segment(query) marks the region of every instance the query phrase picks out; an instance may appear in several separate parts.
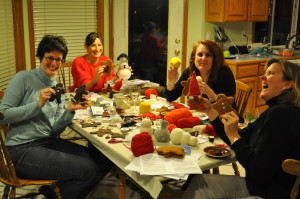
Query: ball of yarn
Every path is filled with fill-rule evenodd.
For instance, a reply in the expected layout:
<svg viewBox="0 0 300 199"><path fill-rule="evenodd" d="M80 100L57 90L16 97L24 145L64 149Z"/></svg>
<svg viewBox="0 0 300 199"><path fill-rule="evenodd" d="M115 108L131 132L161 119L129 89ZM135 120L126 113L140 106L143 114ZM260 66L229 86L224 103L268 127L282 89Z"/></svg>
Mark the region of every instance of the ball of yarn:
<svg viewBox="0 0 300 199"><path fill-rule="evenodd" d="M152 139L152 137L146 132L142 132L142 133L135 135L132 139L131 146L131 150L136 158L137 157L138 157L145 154L152 153L153 153L155 149L154 150L154 145Z"/></svg>
<svg viewBox="0 0 300 199"><path fill-rule="evenodd" d="M141 102L139 108L139 110L140 114L144 114L152 112L151 111L151 104L147 102Z"/></svg>
<svg viewBox="0 0 300 199"><path fill-rule="evenodd" d="M145 91L145 95L147 99L150 99L150 95L152 94L156 95L157 98L158 94L157 90L153 89L148 89Z"/></svg>

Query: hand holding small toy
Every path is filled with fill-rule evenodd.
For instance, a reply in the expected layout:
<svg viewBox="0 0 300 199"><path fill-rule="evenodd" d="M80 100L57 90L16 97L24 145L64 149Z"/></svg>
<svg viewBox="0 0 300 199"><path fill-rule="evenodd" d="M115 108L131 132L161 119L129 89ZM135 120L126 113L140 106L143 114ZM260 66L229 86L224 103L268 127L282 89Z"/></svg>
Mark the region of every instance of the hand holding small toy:
<svg viewBox="0 0 300 199"><path fill-rule="evenodd" d="M169 65L170 65L174 68L178 68L181 64L181 59L177 57L175 57L171 58L171 60L169 61Z"/></svg>
<svg viewBox="0 0 300 199"><path fill-rule="evenodd" d="M82 106L84 106L84 101L85 101L87 100L83 98L83 95L88 95L88 91L86 89L86 85L81 85L79 88L75 89L76 94L74 98L72 100L73 103L77 103L79 101Z"/></svg>
<svg viewBox="0 0 300 199"><path fill-rule="evenodd" d="M54 94L52 93L50 98L49 101L52 102L56 99L57 103L59 103L60 105L61 101L61 94L65 94L65 90L63 88L63 84L61 83L57 83L56 86L51 87L52 89L56 91L56 93Z"/></svg>

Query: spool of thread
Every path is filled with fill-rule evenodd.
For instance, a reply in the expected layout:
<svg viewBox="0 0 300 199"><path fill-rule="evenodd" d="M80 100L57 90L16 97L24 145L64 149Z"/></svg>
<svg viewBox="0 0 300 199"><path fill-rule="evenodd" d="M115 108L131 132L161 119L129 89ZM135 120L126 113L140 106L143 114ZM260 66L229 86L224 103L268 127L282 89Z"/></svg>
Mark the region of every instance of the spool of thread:
<svg viewBox="0 0 300 199"><path fill-rule="evenodd" d="M260 47L264 45L261 43L251 43L253 44L249 44L247 47L249 51L250 50L251 51Z"/></svg>
<svg viewBox="0 0 300 199"><path fill-rule="evenodd" d="M136 158L137 157L138 157L145 154L152 153L153 153L155 149L154 146L152 139L152 137L146 132L142 132L142 133L135 135L132 139L131 146L131 150Z"/></svg>
<svg viewBox="0 0 300 199"><path fill-rule="evenodd" d="M151 111L151 104L147 102L141 102L139 108L139 110L140 114L144 114L152 112Z"/></svg>

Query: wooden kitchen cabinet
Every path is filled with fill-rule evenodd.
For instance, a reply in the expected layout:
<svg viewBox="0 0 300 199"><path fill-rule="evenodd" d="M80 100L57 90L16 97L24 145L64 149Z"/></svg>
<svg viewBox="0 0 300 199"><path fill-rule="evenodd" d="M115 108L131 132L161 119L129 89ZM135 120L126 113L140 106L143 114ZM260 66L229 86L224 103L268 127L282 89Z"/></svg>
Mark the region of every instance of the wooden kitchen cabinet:
<svg viewBox="0 0 300 199"><path fill-rule="evenodd" d="M245 21L268 21L268 16L269 0L206 0L205 5L205 20L212 22L224 22Z"/></svg>
<svg viewBox="0 0 300 199"><path fill-rule="evenodd" d="M252 88L252 92L249 98L248 104L247 105L247 109L249 110L253 110L256 108L258 109L259 113L261 113L266 109L269 107L265 104L265 101L260 98L260 93L262 88L261 81L261 76L265 74L264 67L267 60L268 59L249 60L242 58L243 59L231 60L226 60L226 62L230 68L234 75L235 79L239 80L250 86ZM299 55L298 57L278 57L276 58L289 59L300 59Z"/></svg>

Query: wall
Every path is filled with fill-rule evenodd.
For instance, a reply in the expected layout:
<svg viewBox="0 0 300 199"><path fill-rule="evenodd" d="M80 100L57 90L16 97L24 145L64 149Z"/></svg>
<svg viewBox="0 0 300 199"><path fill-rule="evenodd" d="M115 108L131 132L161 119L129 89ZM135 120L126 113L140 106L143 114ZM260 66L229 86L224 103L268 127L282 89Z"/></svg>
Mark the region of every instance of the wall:
<svg viewBox="0 0 300 199"><path fill-rule="evenodd" d="M222 22L224 23L216 22L205 22L205 0L189 0L188 23L188 27L187 50L187 54L189 58L194 42L200 40L207 39L214 40L214 27L223 26L225 30L226 34L228 34L237 45L246 45L246 39L241 38L242 31L245 31L250 43L252 43L252 22ZM233 45L229 40L224 45L224 47ZM207 32L210 32L210 38L207 37Z"/></svg>

